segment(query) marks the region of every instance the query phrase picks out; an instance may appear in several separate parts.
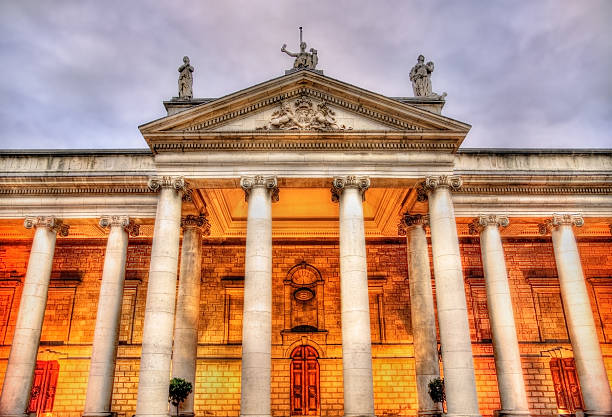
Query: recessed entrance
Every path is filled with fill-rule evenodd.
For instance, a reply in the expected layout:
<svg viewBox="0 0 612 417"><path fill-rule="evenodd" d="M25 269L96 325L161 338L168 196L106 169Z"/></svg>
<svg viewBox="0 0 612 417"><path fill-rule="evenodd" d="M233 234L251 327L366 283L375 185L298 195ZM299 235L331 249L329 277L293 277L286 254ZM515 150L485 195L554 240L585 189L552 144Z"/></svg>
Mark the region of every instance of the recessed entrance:
<svg viewBox="0 0 612 417"><path fill-rule="evenodd" d="M312 346L304 345L294 349L291 355L291 375L290 379L291 387L291 415L320 415L320 381L318 357L317 351Z"/></svg>

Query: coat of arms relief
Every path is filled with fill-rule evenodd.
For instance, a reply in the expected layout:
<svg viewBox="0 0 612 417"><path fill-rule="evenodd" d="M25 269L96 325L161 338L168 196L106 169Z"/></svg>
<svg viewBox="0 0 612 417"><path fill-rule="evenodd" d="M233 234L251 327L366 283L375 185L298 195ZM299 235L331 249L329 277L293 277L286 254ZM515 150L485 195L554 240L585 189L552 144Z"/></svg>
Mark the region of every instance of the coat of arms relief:
<svg viewBox="0 0 612 417"><path fill-rule="evenodd" d="M352 130L352 127L348 127L337 123L334 111L323 101L318 103L305 96L303 96L291 101L282 101L279 108L272 113L269 119L264 125L257 128L257 130L313 130L317 131L338 130Z"/></svg>

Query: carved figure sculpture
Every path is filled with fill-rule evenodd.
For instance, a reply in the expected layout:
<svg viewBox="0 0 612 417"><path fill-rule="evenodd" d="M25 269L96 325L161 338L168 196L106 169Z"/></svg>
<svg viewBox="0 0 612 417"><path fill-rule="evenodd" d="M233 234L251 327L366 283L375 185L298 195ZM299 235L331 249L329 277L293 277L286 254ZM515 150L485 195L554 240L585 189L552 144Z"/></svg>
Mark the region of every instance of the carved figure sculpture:
<svg viewBox="0 0 612 417"><path fill-rule="evenodd" d="M414 94L416 97L423 96L425 97L430 96L437 96L432 91L432 86L430 77L434 69L434 63L430 61L425 64L424 61L425 59L423 55L419 55L416 65L410 70L410 79L412 83Z"/></svg>
<svg viewBox="0 0 612 417"><path fill-rule="evenodd" d="M335 113L325 102L315 104L308 96L302 96L292 102L288 101L284 101L280 103L280 107L272 113L268 122L264 125L256 129L259 130L314 130L318 131L331 130L351 130L352 128L344 125L340 125L336 122Z"/></svg>
<svg viewBox="0 0 612 417"><path fill-rule="evenodd" d="M315 69L318 62L317 50L313 48L310 49L310 52L306 52L307 44L302 39L302 27L300 27L300 52L296 53L292 53L286 49L287 45L285 44L281 47L281 51L292 57L296 58L294 62L293 69Z"/></svg>
<svg viewBox="0 0 612 417"><path fill-rule="evenodd" d="M192 88L193 82L193 75L194 67L190 65L189 57L184 56L183 60L183 64L178 69L179 74L178 83L178 91L179 99L190 100L193 98L193 92Z"/></svg>

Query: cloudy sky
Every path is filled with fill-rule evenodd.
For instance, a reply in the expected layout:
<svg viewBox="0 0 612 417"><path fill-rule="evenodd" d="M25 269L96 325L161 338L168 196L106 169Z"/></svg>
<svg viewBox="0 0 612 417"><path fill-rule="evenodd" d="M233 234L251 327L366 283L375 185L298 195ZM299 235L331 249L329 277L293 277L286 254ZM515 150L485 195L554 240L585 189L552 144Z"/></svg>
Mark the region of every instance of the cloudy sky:
<svg viewBox="0 0 612 417"><path fill-rule="evenodd" d="M0 96L5 104L0 109L0 148L142 148L147 147L136 126L164 115L162 101L177 94L177 70L183 55L189 55L194 66L194 90L196 97L219 97L278 76L291 66L293 60L279 51L284 42L292 52L298 49L298 26L304 26L304 39L319 52L319 67L328 76L389 96L412 96L408 74L419 53L436 63L432 79L434 91L448 93L444 114L473 125L463 147L485 147L612 148L612 0L469 1L337 1L135 1L6 1L0 2Z"/></svg>

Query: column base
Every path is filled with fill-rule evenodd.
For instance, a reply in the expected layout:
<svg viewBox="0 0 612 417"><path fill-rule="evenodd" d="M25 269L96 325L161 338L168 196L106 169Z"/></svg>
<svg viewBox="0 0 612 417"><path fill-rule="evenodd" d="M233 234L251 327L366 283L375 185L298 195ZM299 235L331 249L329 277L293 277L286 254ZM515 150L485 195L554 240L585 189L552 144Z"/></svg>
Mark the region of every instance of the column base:
<svg viewBox="0 0 612 417"><path fill-rule="evenodd" d="M271 414L266 414L262 415L258 414L240 414L240 417L271 417Z"/></svg>
<svg viewBox="0 0 612 417"><path fill-rule="evenodd" d="M3 414L2 417L29 417L32 415L35 417L36 417L36 413L21 413L17 414Z"/></svg>
<svg viewBox="0 0 612 417"><path fill-rule="evenodd" d="M443 416L446 417L482 417L482 415L478 414L468 414L450 413L443 413Z"/></svg>
<svg viewBox="0 0 612 417"><path fill-rule="evenodd" d="M374 414L344 414L343 417L376 417L376 415Z"/></svg>
<svg viewBox="0 0 612 417"><path fill-rule="evenodd" d="M508 410L494 410L493 415L495 417L530 417L531 415L532 414L528 411Z"/></svg>
<svg viewBox="0 0 612 417"><path fill-rule="evenodd" d="M586 411L582 411L584 417L603 417L612 416L612 410L608 411L602 411L584 410ZM581 411L576 410L576 416L578 417L582 417L577 414Z"/></svg>
<svg viewBox="0 0 612 417"><path fill-rule="evenodd" d="M115 412L84 412L82 415L82 417L117 417L117 413Z"/></svg>
<svg viewBox="0 0 612 417"><path fill-rule="evenodd" d="M441 417L443 414L444 413L440 410L426 410L422 411L418 411L417 414L418 417Z"/></svg>

